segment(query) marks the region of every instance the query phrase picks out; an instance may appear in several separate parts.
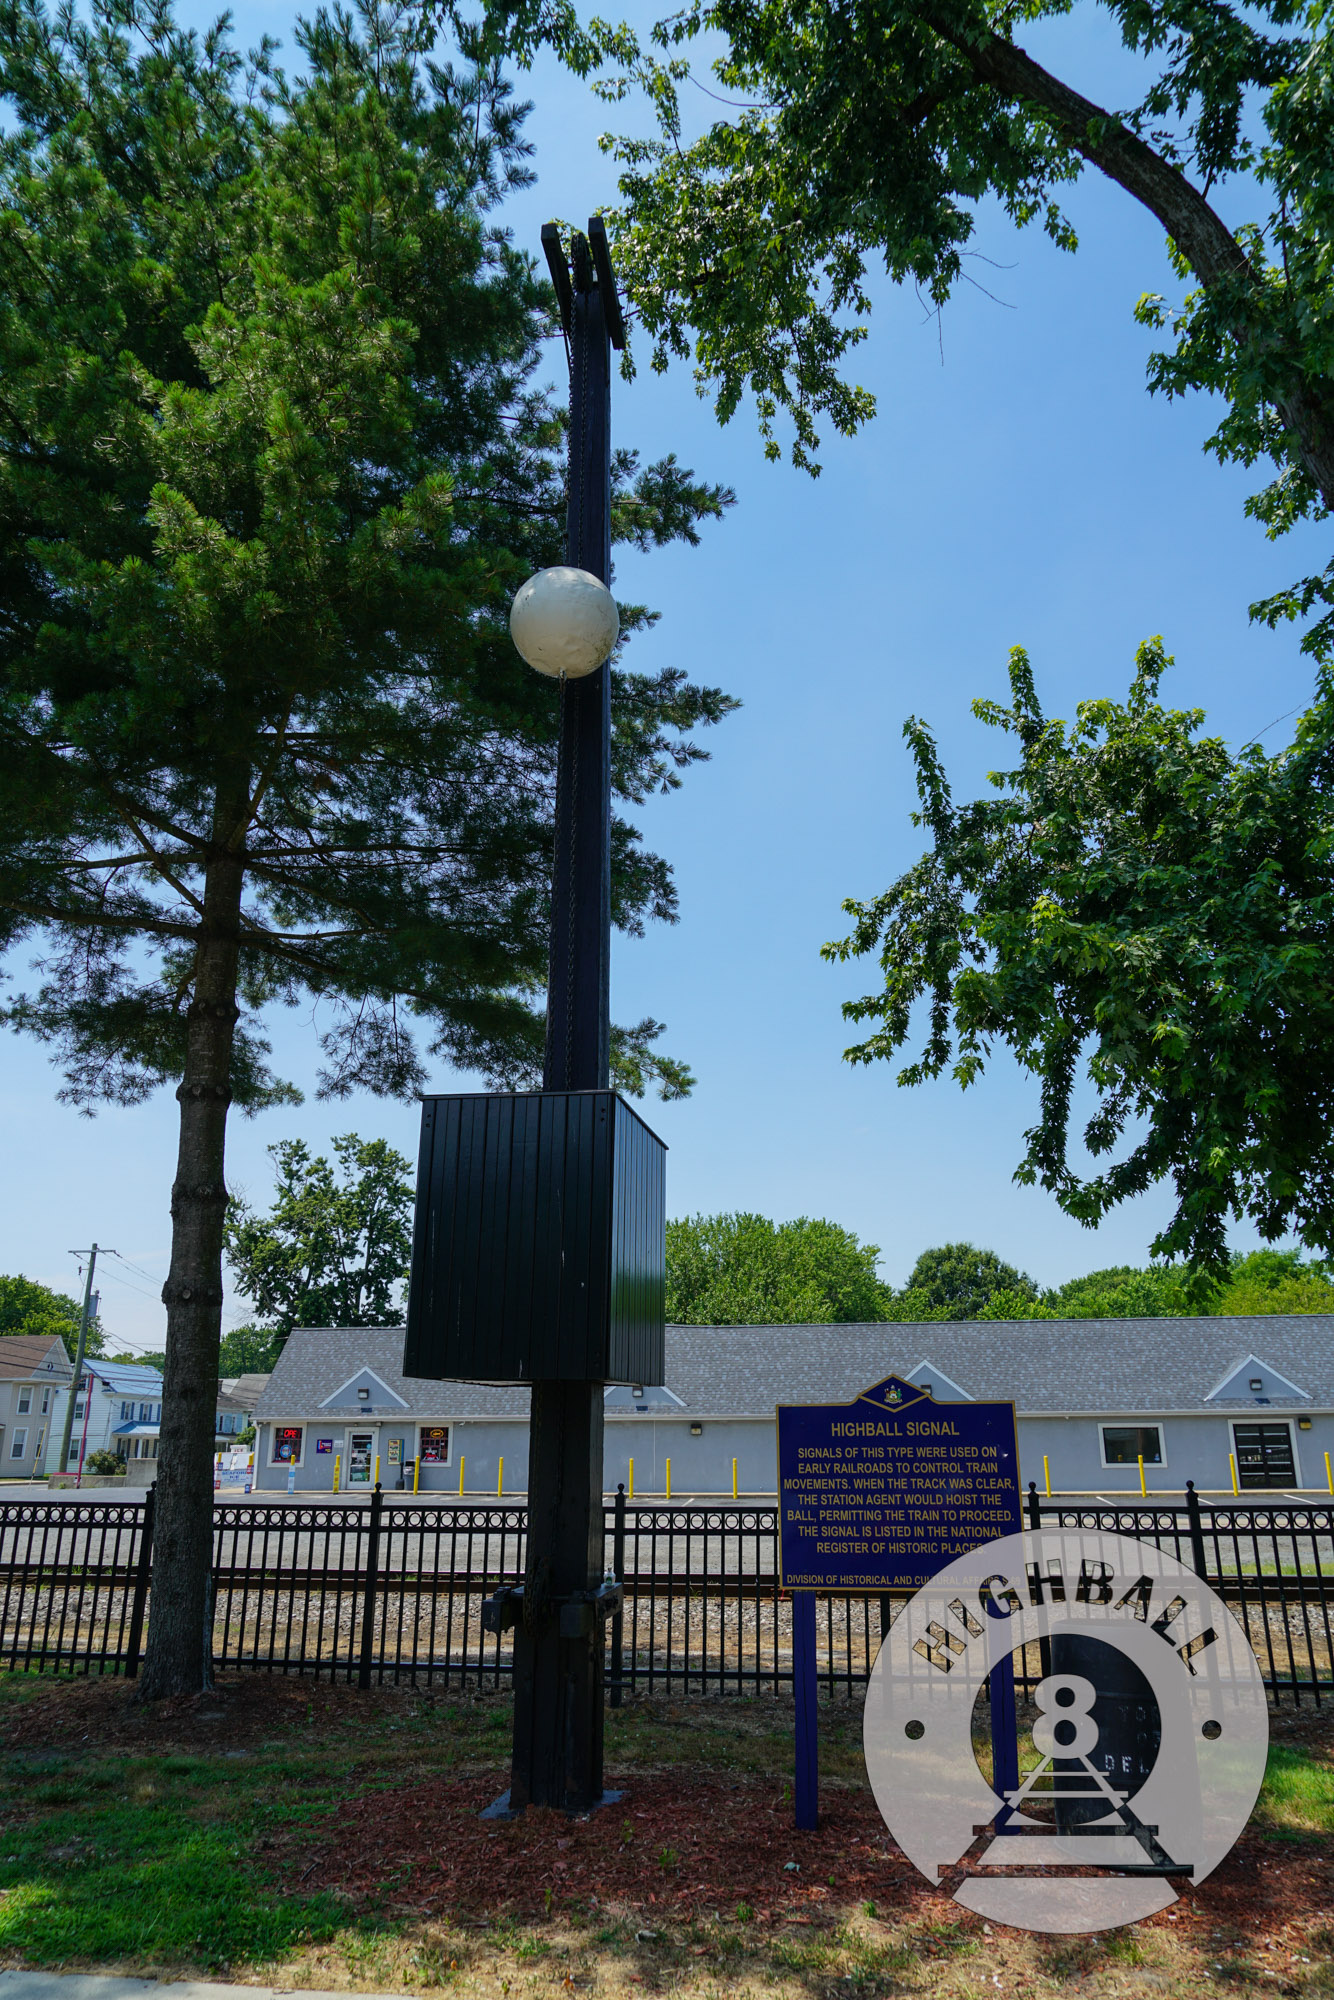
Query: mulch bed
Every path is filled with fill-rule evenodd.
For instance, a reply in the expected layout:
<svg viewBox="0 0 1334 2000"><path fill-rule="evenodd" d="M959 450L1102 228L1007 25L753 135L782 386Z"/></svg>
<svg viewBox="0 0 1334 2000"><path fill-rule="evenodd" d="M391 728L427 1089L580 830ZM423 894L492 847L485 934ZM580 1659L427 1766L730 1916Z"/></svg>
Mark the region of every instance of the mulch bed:
<svg viewBox="0 0 1334 2000"><path fill-rule="evenodd" d="M822 1925L840 1921L850 1906L869 1901L887 1923L977 1921L930 1885L893 1843L868 1792L825 1786L818 1831L794 1831L791 1805L771 1782L716 1780L684 1772L607 1780L624 1788L624 1801L581 1819L537 1809L510 1823L483 1822L478 1814L502 1789L504 1776L407 1788L391 1795L349 1797L313 1861L309 1842L319 1829L304 1828L302 1886L341 1892L355 1904L386 1903L396 1912L481 1919L541 1920L576 1906L587 1912L602 1908L676 1926L749 1907L760 1925ZM1199 1889L1185 1888L1174 1910L1149 1920L1185 1937L1259 1928L1271 1938L1291 1927L1302 1934L1334 1913L1334 1854L1315 1842L1284 1854L1249 1836Z"/></svg>

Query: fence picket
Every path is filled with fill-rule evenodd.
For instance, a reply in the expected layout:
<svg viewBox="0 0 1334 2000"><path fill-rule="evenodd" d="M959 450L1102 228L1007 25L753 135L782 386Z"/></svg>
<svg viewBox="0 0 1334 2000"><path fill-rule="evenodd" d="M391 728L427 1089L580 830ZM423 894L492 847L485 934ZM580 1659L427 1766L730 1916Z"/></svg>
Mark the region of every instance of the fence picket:
<svg viewBox="0 0 1334 2000"><path fill-rule="evenodd" d="M481 1631L479 1603L499 1585L523 1579L526 1515L520 1504L372 1494L369 1499L219 1501L215 1507L215 1667L341 1677L367 1688L375 1678L499 1687L512 1671L511 1639ZM791 1602L778 1587L778 1511L774 1504L631 1501L622 1493L605 1506L606 1547L625 1592L623 1611L608 1629L608 1697L628 1691L775 1692L792 1684ZM1328 1700L1334 1691L1334 1503L1202 1501L1192 1488L1182 1502L1120 1503L1044 1498L1031 1488L1025 1506L1027 1526L1104 1529L1142 1536L1204 1574L1239 1616L1275 1698ZM15 1669L136 1673L151 1612L152 1492L132 1499L0 1501L0 1663ZM827 1692L852 1693L867 1677L894 1603L830 1593L820 1608L819 1680Z"/></svg>

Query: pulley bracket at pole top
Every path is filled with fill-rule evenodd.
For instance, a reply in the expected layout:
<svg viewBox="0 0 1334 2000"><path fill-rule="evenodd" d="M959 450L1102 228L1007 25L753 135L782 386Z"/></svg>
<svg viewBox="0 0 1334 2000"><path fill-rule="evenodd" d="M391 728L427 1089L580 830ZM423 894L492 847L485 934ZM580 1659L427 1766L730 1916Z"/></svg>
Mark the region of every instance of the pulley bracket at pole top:
<svg viewBox="0 0 1334 2000"><path fill-rule="evenodd" d="M611 346L621 352L626 345L626 331L622 308L611 263L610 250L604 223L600 215L590 218L587 237L572 232L571 248L581 289L588 289L578 266L589 258L602 296L604 317ZM573 281L559 226L551 221L543 225L541 233L542 246L559 305L562 326L567 337L571 335L573 312Z"/></svg>

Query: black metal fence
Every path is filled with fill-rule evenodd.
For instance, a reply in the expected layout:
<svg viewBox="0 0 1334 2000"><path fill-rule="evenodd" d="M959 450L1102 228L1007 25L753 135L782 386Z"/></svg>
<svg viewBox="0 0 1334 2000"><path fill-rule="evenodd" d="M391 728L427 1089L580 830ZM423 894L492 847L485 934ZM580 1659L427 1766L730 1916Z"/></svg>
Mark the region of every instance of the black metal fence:
<svg viewBox="0 0 1334 2000"><path fill-rule="evenodd" d="M368 1686L389 1679L502 1687L510 1674L512 1635L484 1632L481 1604L499 1585L523 1579L526 1514L522 1504L400 1501L377 1492L358 1502L240 1501L215 1505L214 1654L217 1668L333 1676ZM625 1610L608 1628L607 1685L614 1704L626 1690L776 1692L792 1681L791 1605L778 1580L776 1505L626 1502L623 1495L605 1509L607 1563L625 1583ZM1274 1698L1327 1700L1334 1692L1334 1503L1201 1503L1191 1489L1180 1502L1043 1500L1030 1488L1026 1517L1031 1527L1103 1530L1137 1537L1169 1552L1211 1582L1242 1622ZM149 1620L153 1497L135 1499L0 1501L0 1667L137 1673ZM864 1683L896 1604L891 1599L831 1594L818 1599L820 1673L826 1690L850 1692Z"/></svg>

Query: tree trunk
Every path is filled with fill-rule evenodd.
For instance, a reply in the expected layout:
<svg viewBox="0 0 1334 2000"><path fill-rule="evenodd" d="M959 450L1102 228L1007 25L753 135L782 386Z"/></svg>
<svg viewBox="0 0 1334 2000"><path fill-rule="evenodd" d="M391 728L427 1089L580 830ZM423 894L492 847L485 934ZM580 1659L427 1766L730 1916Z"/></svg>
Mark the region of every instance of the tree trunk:
<svg viewBox="0 0 1334 2000"><path fill-rule="evenodd" d="M244 801L220 793L215 800L213 845L206 865L203 912L197 945L183 1079L177 1091L180 1110L178 1164L171 1205L173 1227L170 1272L162 1294L168 1315L148 1639L138 1692L142 1700L199 1692L211 1684L212 1630L213 1454L221 1322L223 1229L227 1198L224 1180L225 1135L237 1001L238 939L245 856L233 836L243 823Z"/></svg>

